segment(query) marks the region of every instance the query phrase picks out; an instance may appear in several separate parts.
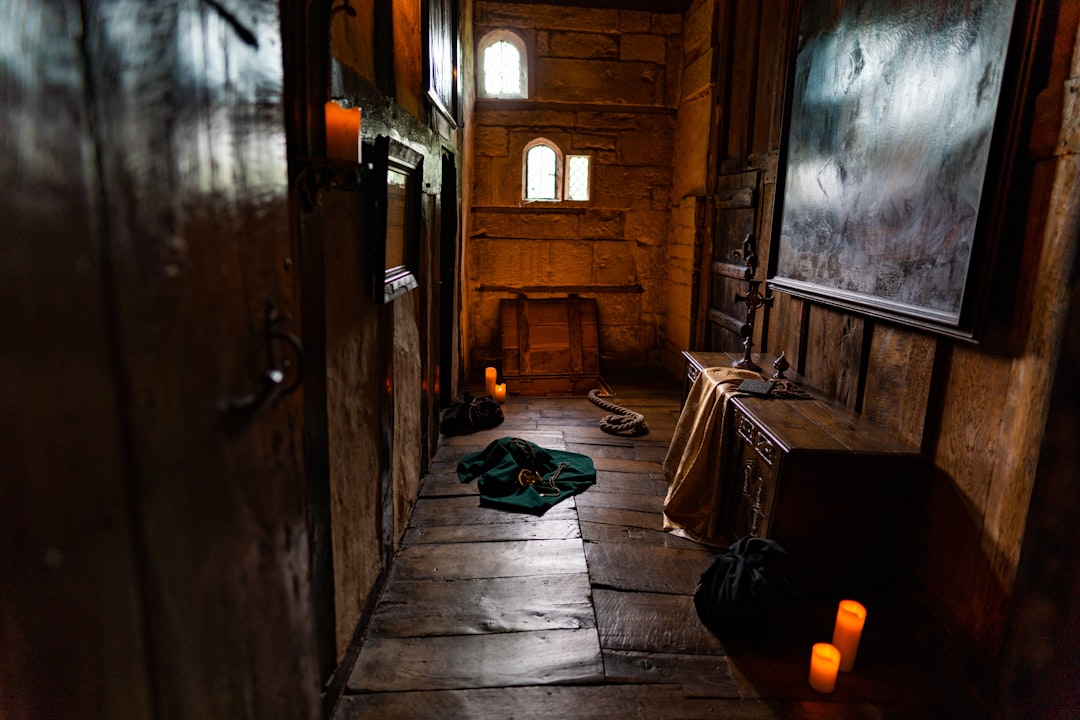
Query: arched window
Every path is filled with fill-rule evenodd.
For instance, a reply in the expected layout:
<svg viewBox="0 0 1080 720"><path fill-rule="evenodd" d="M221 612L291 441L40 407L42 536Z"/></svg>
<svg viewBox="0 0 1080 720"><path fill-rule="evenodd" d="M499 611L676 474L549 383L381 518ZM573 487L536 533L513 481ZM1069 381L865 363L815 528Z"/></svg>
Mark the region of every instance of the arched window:
<svg viewBox="0 0 1080 720"><path fill-rule="evenodd" d="M528 98L528 57L524 42L517 34L507 30L495 30L483 36L478 47L478 93L481 98Z"/></svg>
<svg viewBox="0 0 1080 720"><path fill-rule="evenodd" d="M526 145L523 152L522 185L522 196L525 201L567 201L584 202L589 201L591 194L591 157L587 155L564 155L556 144L545 138L537 138Z"/></svg>
<svg viewBox="0 0 1080 720"><path fill-rule="evenodd" d="M524 199L528 201L552 201L560 199L559 194L561 175L561 153L555 144L542 138L531 142L525 147L524 158Z"/></svg>

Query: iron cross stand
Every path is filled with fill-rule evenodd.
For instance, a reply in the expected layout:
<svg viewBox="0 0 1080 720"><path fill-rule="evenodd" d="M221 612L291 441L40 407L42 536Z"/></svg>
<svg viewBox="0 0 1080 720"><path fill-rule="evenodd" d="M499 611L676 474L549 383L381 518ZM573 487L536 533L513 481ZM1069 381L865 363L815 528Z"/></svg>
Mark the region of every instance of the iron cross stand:
<svg viewBox="0 0 1080 720"><path fill-rule="evenodd" d="M754 279L757 269L757 256L753 248L754 237L752 233L745 236L742 250L732 250L732 257L737 261L741 261L746 268L745 277L748 283L748 288L745 295L736 294L734 299L738 302L744 302L746 306L746 320L741 329L744 349L743 358L733 363L733 367L761 371L761 367L752 361L751 352L753 345L753 330L756 312L760 308L772 303L773 298L764 296L759 289L761 281Z"/></svg>

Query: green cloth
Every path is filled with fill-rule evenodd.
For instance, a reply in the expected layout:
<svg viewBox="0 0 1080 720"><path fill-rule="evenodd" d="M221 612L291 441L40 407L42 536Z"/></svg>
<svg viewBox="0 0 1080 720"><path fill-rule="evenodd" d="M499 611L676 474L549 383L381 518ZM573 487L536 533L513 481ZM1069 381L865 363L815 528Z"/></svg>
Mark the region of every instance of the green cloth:
<svg viewBox="0 0 1080 720"><path fill-rule="evenodd" d="M504 437L491 442L485 449L465 456L456 468L462 484L477 479L481 506L540 515L559 502L586 489L595 483L596 473L592 459L587 456L570 452L546 449L520 438ZM543 479L533 485L523 486L518 480L518 474L524 468L535 470ZM551 479L554 474L554 489Z"/></svg>

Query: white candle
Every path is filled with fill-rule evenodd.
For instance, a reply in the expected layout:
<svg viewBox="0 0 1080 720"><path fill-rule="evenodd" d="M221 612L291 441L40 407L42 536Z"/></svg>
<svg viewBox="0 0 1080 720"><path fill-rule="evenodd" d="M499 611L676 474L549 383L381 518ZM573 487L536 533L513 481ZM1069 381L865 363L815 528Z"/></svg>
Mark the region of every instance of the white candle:
<svg viewBox="0 0 1080 720"><path fill-rule="evenodd" d="M840 651L833 645L826 643L815 643L812 648L809 675L809 683L812 688L822 693L830 693L834 691L841 657Z"/></svg>
<svg viewBox="0 0 1080 720"><path fill-rule="evenodd" d="M841 657L839 669L846 672L852 670L856 657L866 616L866 610L863 605L853 600L842 600L839 604L832 643L840 651Z"/></svg>
<svg viewBox="0 0 1080 720"><path fill-rule="evenodd" d="M498 403L505 403L507 395L506 384L504 383L500 383L495 385L494 391L494 395L495 399Z"/></svg>
<svg viewBox="0 0 1080 720"><path fill-rule="evenodd" d="M494 396L497 376L497 372L495 367L487 367L485 370L485 386L486 394L490 396Z"/></svg>

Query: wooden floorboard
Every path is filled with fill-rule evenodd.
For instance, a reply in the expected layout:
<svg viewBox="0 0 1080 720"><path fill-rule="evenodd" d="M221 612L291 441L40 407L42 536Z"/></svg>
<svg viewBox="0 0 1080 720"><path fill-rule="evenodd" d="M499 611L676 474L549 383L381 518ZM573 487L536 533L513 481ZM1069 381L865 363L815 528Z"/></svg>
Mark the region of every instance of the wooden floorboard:
<svg viewBox="0 0 1080 720"><path fill-rule="evenodd" d="M739 686L734 677L726 657L713 655L694 655L615 650L605 649L603 651L606 678L608 682L621 683L667 683L680 685L686 697L741 698Z"/></svg>
<svg viewBox="0 0 1080 720"><path fill-rule="evenodd" d="M586 507L601 507L605 508L629 510L654 514L662 518L663 511L664 497L654 493L647 494L628 492L587 492L578 496L576 500L579 509Z"/></svg>
<svg viewBox="0 0 1080 720"><path fill-rule="evenodd" d="M481 507L478 495L473 496L422 498L416 503L410 523L410 527L461 525L478 525L494 523L511 523L534 522L541 520L576 520L575 499L572 497L559 503L540 516L494 508Z"/></svg>
<svg viewBox="0 0 1080 720"><path fill-rule="evenodd" d="M574 539L494 542L419 544L403 547L395 560L388 582L423 580L450 580L574 573L586 573L585 557L582 551L582 541Z"/></svg>
<svg viewBox="0 0 1080 720"><path fill-rule="evenodd" d="M587 574L566 574L448 581L444 582L427 580L396 582L389 586L381 597L369 628L370 637L408 637L479 634L544 630L596 628L591 592Z"/></svg>
<svg viewBox="0 0 1080 720"><path fill-rule="evenodd" d="M440 637L406 638L370 638L364 643L348 683L349 691L381 692L554 684L595 683L603 680L603 663L595 628Z"/></svg>
<svg viewBox="0 0 1080 720"><path fill-rule="evenodd" d="M649 546L635 546L611 543L586 543L585 548L591 581L596 586L644 592L671 593L688 595L692 594L700 579L701 574L712 558L712 553L704 549L696 550Z"/></svg>
<svg viewBox="0 0 1080 720"><path fill-rule="evenodd" d="M646 545L696 550L704 549L710 552L715 551L691 540L664 531L612 524L590 522L583 520L579 523L581 538L587 542L600 543L624 543L634 545Z"/></svg>
<svg viewBox="0 0 1080 720"><path fill-rule="evenodd" d="M420 498L458 496L465 495L478 495L477 482L462 483L456 471L431 473L425 479L422 485L420 494Z"/></svg>
<svg viewBox="0 0 1080 720"><path fill-rule="evenodd" d="M594 588L593 597L601 645L604 649L699 655L727 655L723 643L706 630L697 617L692 596L616 591Z"/></svg>
<svg viewBox="0 0 1080 720"><path fill-rule="evenodd" d="M657 478L655 474L643 473L630 473L603 471L598 471L596 485L588 491L595 492L633 493L658 495L662 498L666 496L668 485L663 479Z"/></svg>
<svg viewBox="0 0 1080 720"><path fill-rule="evenodd" d="M386 719L431 720L570 720L705 720L712 718L727 720L790 720L795 717L786 706L777 708L759 701L722 700L714 698L687 698L679 685L631 685L612 684L601 686L561 687L529 687L431 692L383 693L347 696L338 709L337 720ZM822 720L831 717L820 708L816 717Z"/></svg>
<svg viewBox="0 0 1080 720"><path fill-rule="evenodd" d="M621 527L626 526L659 531L663 531L663 515L653 512L648 512L602 507L586 506L578 510L579 521L586 522L616 525Z"/></svg>
<svg viewBox="0 0 1080 720"><path fill-rule="evenodd" d="M483 525L478 524L422 527L413 527L408 529L403 540L403 546L421 543L451 543L520 540L547 540L581 538L579 523L572 519L550 520L545 516L529 522L506 522Z"/></svg>

